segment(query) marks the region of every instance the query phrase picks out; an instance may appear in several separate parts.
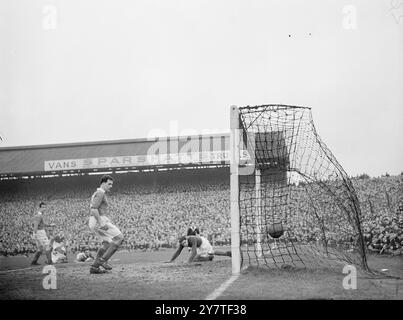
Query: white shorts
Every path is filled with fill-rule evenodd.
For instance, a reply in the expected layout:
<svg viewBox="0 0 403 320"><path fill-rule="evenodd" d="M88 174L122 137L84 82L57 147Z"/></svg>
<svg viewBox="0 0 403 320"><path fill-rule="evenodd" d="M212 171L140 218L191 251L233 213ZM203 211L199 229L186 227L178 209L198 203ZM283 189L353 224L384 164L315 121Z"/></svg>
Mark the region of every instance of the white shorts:
<svg viewBox="0 0 403 320"><path fill-rule="evenodd" d="M108 226L108 230L101 230L99 225L95 217L91 216L89 220L89 226L91 230L92 231L97 235L99 239L103 242L105 241L109 243L112 242L112 239L117 236L122 234L120 230L114 225L111 222L106 216L100 216L101 222L107 226Z"/></svg>
<svg viewBox="0 0 403 320"><path fill-rule="evenodd" d="M197 254L202 257L207 257L210 255L214 255L214 251L213 248L207 239L203 237L199 237L202 239L202 243L200 247L198 248L197 249Z"/></svg>
<svg viewBox="0 0 403 320"><path fill-rule="evenodd" d="M37 230L37 232L35 236L35 239L36 245L39 250L44 250L42 249L48 250L49 248L49 239L47 238L46 231L44 230Z"/></svg>
<svg viewBox="0 0 403 320"><path fill-rule="evenodd" d="M63 254L59 252L52 251L52 261L53 263L57 263L61 261L66 259L66 255Z"/></svg>

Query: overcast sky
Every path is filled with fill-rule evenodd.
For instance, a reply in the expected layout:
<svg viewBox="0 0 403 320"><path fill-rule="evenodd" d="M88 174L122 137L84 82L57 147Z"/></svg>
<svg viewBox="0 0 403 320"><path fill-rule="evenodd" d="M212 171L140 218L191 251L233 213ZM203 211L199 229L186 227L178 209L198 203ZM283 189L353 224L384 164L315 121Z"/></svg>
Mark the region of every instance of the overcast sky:
<svg viewBox="0 0 403 320"><path fill-rule="evenodd" d="M353 175L365 172L375 177L384 173L397 174L403 171L403 62L403 0L340 1L332 0L282 1L186 0L117 0L102 1L98 0L1 0L0 5L0 112L0 147L26 145L139 138L155 135L175 135L210 131L229 132L229 106L283 103L311 107L315 124L319 134L348 173Z"/></svg>

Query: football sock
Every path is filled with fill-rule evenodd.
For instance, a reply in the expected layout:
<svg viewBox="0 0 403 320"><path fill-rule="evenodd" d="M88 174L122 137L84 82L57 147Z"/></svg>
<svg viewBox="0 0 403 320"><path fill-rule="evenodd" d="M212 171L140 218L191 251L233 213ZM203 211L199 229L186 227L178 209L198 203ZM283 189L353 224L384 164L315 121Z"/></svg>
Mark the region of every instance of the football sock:
<svg viewBox="0 0 403 320"><path fill-rule="evenodd" d="M92 265L92 267L97 268L104 262L100 260L110 246L110 244L108 244L104 243L99 249L97 253L96 257Z"/></svg>
<svg viewBox="0 0 403 320"><path fill-rule="evenodd" d="M34 257L31 263L33 264L37 263L38 260L42 253L43 252L37 251L34 255Z"/></svg>
<svg viewBox="0 0 403 320"><path fill-rule="evenodd" d="M119 246L113 243L111 243L109 247L106 251L102 257L105 261L108 261L112 255L116 252Z"/></svg>
<svg viewBox="0 0 403 320"><path fill-rule="evenodd" d="M102 245L104 246L100 247L97 253L96 258L97 259L101 258L105 253L107 249L110 246L108 245Z"/></svg>

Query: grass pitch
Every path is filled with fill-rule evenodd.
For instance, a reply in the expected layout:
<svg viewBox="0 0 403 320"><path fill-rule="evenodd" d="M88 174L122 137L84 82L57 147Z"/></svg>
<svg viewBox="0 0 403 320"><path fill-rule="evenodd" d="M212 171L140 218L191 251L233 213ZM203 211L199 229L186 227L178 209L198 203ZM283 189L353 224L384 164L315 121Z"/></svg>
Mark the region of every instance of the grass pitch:
<svg viewBox="0 0 403 320"><path fill-rule="evenodd" d="M107 274L89 275L89 263L80 264L73 262L55 265L57 273L57 289L44 289L42 284L46 274L42 273L44 265L36 267L29 267L30 257L0 257L0 300L19 299L99 299L170 300L201 300L205 299L231 277L231 259L224 257L216 257L212 262L194 263L189 265L184 263L190 254L184 250L179 258L172 264L163 263L171 258L174 249L154 252L118 252L112 259L113 271ZM370 267L377 271L388 269L384 274L397 276L402 279L382 277L376 279L358 271L357 290L347 290L343 288L343 279L347 274L323 269L317 270L298 269L286 270L259 268L248 268L217 298L228 300L302 299L392 299L403 300L403 257L369 256ZM74 261L74 256L69 256L70 261ZM41 257L40 263L44 263L44 257Z"/></svg>

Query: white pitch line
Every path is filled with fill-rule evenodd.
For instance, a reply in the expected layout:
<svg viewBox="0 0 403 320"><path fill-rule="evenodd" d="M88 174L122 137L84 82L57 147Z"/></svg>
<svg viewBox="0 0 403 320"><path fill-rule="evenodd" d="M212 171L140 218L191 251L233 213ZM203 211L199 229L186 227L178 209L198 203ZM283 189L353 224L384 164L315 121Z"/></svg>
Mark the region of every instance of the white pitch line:
<svg viewBox="0 0 403 320"><path fill-rule="evenodd" d="M218 288L211 293L211 294L207 296L205 300L214 300L218 298L235 280L237 280L240 274L236 274L238 275L233 275Z"/></svg>

